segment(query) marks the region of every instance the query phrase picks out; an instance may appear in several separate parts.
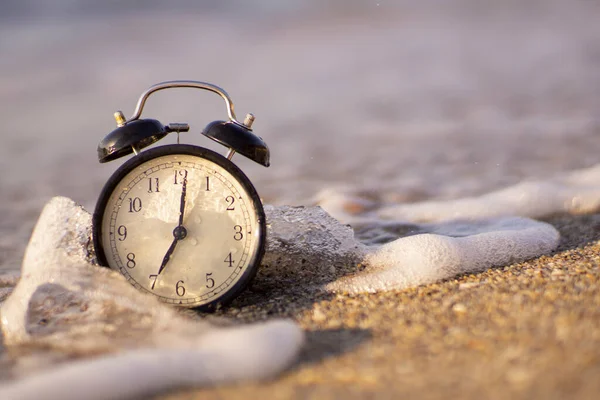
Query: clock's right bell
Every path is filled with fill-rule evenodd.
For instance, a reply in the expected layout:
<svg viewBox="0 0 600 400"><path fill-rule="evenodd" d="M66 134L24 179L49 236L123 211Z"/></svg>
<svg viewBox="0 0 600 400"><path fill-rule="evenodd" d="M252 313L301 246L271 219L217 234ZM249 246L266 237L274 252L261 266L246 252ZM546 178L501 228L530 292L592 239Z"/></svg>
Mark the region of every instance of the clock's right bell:
<svg viewBox="0 0 600 400"><path fill-rule="evenodd" d="M202 134L215 141L229 148L266 167L270 166L270 154L269 149L264 141L253 133L252 130L231 121L215 121L208 124L202 132Z"/></svg>

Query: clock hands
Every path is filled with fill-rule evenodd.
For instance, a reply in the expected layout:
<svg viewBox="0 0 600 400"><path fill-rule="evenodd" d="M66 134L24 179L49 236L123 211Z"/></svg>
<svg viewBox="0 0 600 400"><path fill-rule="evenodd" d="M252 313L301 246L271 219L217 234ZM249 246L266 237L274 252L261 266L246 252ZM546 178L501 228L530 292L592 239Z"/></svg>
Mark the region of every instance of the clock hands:
<svg viewBox="0 0 600 400"><path fill-rule="evenodd" d="M162 272L170 258L174 250L179 239L176 236L171 245L167 251L164 257L160 267L157 274L158 276Z"/></svg>
<svg viewBox="0 0 600 400"><path fill-rule="evenodd" d="M178 227L184 228L183 227L183 220L185 207L187 180L187 174L186 174L183 181L182 188L182 192L180 202L180 208L179 223Z"/></svg>
<svg viewBox="0 0 600 400"><path fill-rule="evenodd" d="M186 200L187 176L185 176L183 182L182 187L182 191L180 201L180 209L178 225L173 231L174 239L166 253L163 259L157 274L158 276L164 270L174 251L178 241L183 240L187 235L187 229L183 226L183 222Z"/></svg>

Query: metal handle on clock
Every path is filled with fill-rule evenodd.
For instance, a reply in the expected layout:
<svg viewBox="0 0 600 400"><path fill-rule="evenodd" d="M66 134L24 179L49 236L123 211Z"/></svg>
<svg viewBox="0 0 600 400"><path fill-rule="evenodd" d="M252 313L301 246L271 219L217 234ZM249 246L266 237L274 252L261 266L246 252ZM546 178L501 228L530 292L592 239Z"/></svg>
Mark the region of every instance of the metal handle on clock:
<svg viewBox="0 0 600 400"><path fill-rule="evenodd" d="M231 122L243 127L248 127L243 123L238 121L235 115L233 102L225 90L215 85L209 83L197 81L176 80L174 81L168 81L156 84L147 89L140 97L138 101L133 115L124 124L139 119L146 101L151 94L161 90L172 88L194 88L207 90L216 93L222 97L226 104L228 116Z"/></svg>

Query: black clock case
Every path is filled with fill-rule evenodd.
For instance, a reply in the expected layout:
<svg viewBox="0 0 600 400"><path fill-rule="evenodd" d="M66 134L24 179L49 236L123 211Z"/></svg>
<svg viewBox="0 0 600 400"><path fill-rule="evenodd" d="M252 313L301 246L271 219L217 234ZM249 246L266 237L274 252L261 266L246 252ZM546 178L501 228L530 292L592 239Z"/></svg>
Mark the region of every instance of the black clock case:
<svg viewBox="0 0 600 400"><path fill-rule="evenodd" d="M240 182L251 198L252 204L258 215L258 248L253 259L249 261L249 266L236 283L220 297L209 303L196 307L197 310L211 312L227 305L242 293L251 283L255 277L265 252L266 228L266 219L262 203L256 190L246 175L232 162L223 156L213 151L199 146L184 144L172 144L153 148L140 153L127 161L116 170L104 186L97 201L92 220L92 229L93 243L99 265L109 267L102 243L102 222L106 205L116 186L129 172L146 162L158 157L180 154L200 157L215 163L228 171Z"/></svg>

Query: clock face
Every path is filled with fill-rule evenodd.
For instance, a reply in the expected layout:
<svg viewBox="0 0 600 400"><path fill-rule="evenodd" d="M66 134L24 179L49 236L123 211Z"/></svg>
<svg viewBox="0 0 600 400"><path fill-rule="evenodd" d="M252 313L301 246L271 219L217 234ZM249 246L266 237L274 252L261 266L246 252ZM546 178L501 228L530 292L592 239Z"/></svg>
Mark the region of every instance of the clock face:
<svg viewBox="0 0 600 400"><path fill-rule="evenodd" d="M148 150L127 162L112 176L101 194L94 216L94 241L99 261L122 273L134 287L157 296L163 302L187 307L210 306L229 301L246 286L255 274L264 250L265 218L260 200L246 176L232 163L223 157L209 150L187 145L171 145Z"/></svg>

